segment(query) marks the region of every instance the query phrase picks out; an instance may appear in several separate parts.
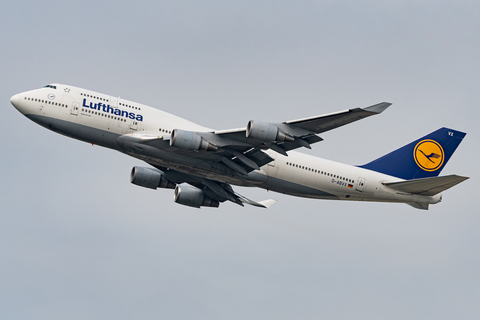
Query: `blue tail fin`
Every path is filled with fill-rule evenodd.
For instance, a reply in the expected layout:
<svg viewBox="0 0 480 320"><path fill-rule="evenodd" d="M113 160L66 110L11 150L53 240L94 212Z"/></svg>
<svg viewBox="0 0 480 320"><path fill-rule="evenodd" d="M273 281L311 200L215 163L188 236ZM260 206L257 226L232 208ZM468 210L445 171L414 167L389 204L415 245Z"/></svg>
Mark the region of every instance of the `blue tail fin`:
<svg viewBox="0 0 480 320"><path fill-rule="evenodd" d="M438 176L458 146L466 135L465 133L447 128L441 128L405 146L360 167L400 178L407 180Z"/></svg>

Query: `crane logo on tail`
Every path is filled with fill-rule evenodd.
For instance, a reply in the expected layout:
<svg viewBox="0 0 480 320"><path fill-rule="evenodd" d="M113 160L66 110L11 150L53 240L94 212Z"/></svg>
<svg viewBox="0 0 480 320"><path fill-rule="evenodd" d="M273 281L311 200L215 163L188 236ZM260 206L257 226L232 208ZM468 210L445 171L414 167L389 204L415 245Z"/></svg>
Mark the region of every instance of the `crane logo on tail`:
<svg viewBox="0 0 480 320"><path fill-rule="evenodd" d="M440 168L444 161L444 151L441 145L437 142L433 140L427 139L421 141L415 146L413 154L415 161L420 168L424 170L429 172L434 171Z"/></svg>

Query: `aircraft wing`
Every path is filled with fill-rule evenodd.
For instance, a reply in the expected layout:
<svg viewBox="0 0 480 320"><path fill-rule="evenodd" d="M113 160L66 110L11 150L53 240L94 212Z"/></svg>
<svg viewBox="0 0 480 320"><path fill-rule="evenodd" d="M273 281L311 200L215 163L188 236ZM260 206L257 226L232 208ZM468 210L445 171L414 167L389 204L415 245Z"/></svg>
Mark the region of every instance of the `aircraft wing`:
<svg viewBox="0 0 480 320"><path fill-rule="evenodd" d="M278 123L269 123L251 120L245 128L207 132L191 132L180 129L174 129L171 135L153 136L136 133L119 137L117 141L120 146L127 151L142 153L150 153L155 154L154 150L147 151L150 147L171 153L217 164L221 163L240 175L246 175L251 172L274 160L264 150L270 149L288 157L287 151L302 147L311 148L311 144L324 140L316 134L331 130L350 123L382 112L392 104L384 102L366 108L357 108L329 114Z"/></svg>
<svg viewBox="0 0 480 320"><path fill-rule="evenodd" d="M227 201L227 200L242 206L246 204L258 207L268 208L274 204L277 200L271 199L257 202L247 198L234 191L230 184L218 182L208 179L199 177L158 166L152 163L148 163L161 171L166 179L180 186L184 183L188 184L202 190L205 195L221 203Z"/></svg>
<svg viewBox="0 0 480 320"><path fill-rule="evenodd" d="M260 139L253 139L248 136L248 127L230 130L215 131L214 134L226 139L255 147L264 146L282 154L286 155L286 151L302 147L310 148L310 144L324 140L316 135L342 126L367 117L381 113L391 105L391 103L383 102L364 108L356 108L338 112L317 116L295 120L287 121L280 123L269 123L283 133L294 139L288 139L284 141L263 141Z"/></svg>

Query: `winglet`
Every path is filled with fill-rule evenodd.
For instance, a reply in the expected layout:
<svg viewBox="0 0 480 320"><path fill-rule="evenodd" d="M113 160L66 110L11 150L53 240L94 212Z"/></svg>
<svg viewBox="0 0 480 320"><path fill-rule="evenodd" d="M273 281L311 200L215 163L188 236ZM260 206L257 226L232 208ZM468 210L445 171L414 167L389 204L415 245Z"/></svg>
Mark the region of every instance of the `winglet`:
<svg viewBox="0 0 480 320"><path fill-rule="evenodd" d="M269 208L271 206L275 203L276 203L277 200L271 199L267 199L269 200L260 201L259 204L263 205L265 208Z"/></svg>
<svg viewBox="0 0 480 320"><path fill-rule="evenodd" d="M379 114L383 112L385 110L390 106L392 105L392 103L384 102L373 105L365 108L363 108L363 110Z"/></svg>
<svg viewBox="0 0 480 320"><path fill-rule="evenodd" d="M455 175L447 175L449 176L433 177L423 178L403 181L399 182L384 182L383 184L388 187L398 191L428 196L433 196L450 188L470 178L466 177Z"/></svg>
<svg viewBox="0 0 480 320"><path fill-rule="evenodd" d="M245 203L253 206L265 208L268 208L273 205L276 201L277 200L271 199L270 199L258 202L254 201L243 196L235 192L235 196L237 196L243 204L244 203Z"/></svg>

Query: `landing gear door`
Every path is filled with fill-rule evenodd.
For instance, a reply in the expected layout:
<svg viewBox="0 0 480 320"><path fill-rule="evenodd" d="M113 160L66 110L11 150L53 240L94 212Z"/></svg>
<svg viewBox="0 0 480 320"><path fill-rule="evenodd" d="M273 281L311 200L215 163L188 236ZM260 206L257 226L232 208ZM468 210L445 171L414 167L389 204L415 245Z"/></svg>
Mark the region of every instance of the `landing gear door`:
<svg viewBox="0 0 480 320"><path fill-rule="evenodd" d="M73 102L72 104L71 111L71 115L75 115L77 116L79 112L80 107L80 103L78 102Z"/></svg>
<svg viewBox="0 0 480 320"><path fill-rule="evenodd" d="M356 185L356 190L362 192L363 192L363 191L365 185L366 179L364 178L359 177Z"/></svg>

